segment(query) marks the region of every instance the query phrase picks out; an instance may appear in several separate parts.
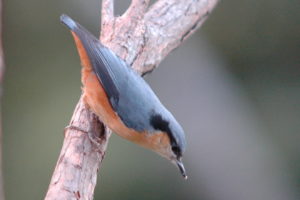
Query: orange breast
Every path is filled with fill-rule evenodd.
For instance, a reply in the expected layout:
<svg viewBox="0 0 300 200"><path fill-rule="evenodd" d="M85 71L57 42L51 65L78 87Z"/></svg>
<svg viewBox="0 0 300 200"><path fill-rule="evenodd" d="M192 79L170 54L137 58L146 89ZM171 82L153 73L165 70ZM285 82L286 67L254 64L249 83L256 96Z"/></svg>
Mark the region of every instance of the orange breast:
<svg viewBox="0 0 300 200"><path fill-rule="evenodd" d="M99 117L102 122L116 133L122 137L133 142L158 152L162 154L163 149L166 149L170 143L169 138L166 133L161 132L157 133L138 132L133 129L127 127L122 121L112 107L105 92L105 91L93 70L90 62L86 52L81 42L74 32L72 32L79 53L83 68L82 69L82 79L84 100L85 102L95 114Z"/></svg>

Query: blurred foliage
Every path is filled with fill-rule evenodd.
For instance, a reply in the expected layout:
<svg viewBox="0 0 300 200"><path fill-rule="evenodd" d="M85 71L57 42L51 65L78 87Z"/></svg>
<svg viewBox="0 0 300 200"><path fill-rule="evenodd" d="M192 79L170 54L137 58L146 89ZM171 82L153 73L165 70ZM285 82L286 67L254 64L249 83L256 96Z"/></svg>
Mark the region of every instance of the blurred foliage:
<svg viewBox="0 0 300 200"><path fill-rule="evenodd" d="M46 192L57 157L62 143L64 126L67 125L80 94L80 72L79 61L71 36L59 22L59 16L63 13L68 13L96 34L99 32L100 2L95 0L81 2L80 0L68 1L6 0L4 4L4 44L7 68L5 78L3 110L4 120L4 165L5 187L7 199L41 199ZM299 132L300 110L299 104L300 100L300 33L300 5L298 0L289 0L243 1L234 0L221 2L200 31L192 38L196 40L200 35L205 37L217 48L219 53L227 62L228 70L238 79L241 86L257 108L269 131L269 137L283 153L287 158L293 176L297 179L300 187L300 150L299 146L300 136ZM181 199L189 197L193 199L191 190L194 186L181 180L181 177L174 176L176 169L171 168L170 164L152 153L114 136L112 137L104 164L96 193L108 199ZM163 175L169 178L153 177L154 174ZM118 161L125 157L129 160L125 163ZM113 177L110 173L106 171L113 171Z"/></svg>
<svg viewBox="0 0 300 200"><path fill-rule="evenodd" d="M208 23L202 29L206 34L207 38L218 47L229 64L229 69L240 81L257 107L267 126L272 139L284 150L289 158L291 168L297 171L298 177L300 174L300 150L299 146L300 136L300 128L299 124L300 116L300 108L298 105L300 101L300 58L299 54L300 50L300 4L298 0L276 1L265 0L267 1L221 1L217 10L210 18Z"/></svg>

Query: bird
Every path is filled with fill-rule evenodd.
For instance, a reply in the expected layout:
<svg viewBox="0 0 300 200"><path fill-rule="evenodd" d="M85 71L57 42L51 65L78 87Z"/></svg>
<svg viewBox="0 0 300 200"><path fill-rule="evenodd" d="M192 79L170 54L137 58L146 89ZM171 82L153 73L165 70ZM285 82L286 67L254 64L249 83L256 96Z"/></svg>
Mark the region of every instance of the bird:
<svg viewBox="0 0 300 200"><path fill-rule="evenodd" d="M182 176L187 179L186 171L182 161L183 154L186 147L186 140L184 130L171 113L161 102L146 81L123 60L112 51L101 43L98 39L82 26L64 13L60 18L61 22L69 28L74 39L82 65L81 76L83 99L85 103L93 113L97 115L101 121L115 133L123 138L155 152L167 159L177 166Z"/></svg>

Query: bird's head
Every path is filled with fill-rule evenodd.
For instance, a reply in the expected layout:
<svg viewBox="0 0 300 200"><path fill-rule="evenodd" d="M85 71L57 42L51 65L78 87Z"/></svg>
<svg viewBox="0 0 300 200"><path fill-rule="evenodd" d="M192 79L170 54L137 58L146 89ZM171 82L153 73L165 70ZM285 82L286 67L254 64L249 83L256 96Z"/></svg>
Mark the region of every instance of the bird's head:
<svg viewBox="0 0 300 200"><path fill-rule="evenodd" d="M182 175L186 180L188 178L187 177L184 166L182 162L182 157L185 150L186 143L184 131L180 125L171 114L169 115L168 115L155 114L151 116L150 122L154 129L157 131L161 132L161 137L167 138L164 140L160 140L161 144L155 151L164 157L168 159L174 164L178 167Z"/></svg>

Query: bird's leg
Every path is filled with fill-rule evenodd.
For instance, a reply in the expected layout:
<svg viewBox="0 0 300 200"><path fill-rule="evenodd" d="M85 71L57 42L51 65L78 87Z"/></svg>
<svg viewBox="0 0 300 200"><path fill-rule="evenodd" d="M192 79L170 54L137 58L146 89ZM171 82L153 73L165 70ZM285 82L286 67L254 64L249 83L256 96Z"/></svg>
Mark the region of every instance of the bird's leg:
<svg viewBox="0 0 300 200"><path fill-rule="evenodd" d="M78 131L85 133L87 133L89 132L77 126L71 125L69 125L64 128L64 133L69 129L75 130Z"/></svg>

